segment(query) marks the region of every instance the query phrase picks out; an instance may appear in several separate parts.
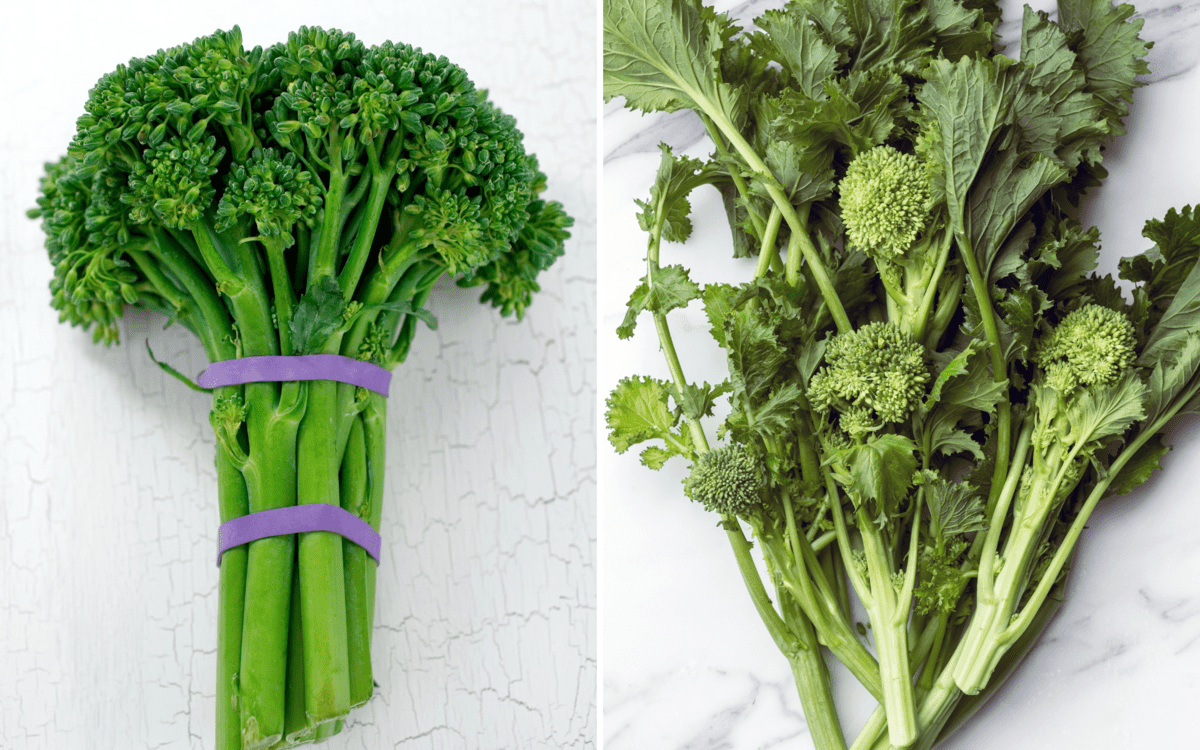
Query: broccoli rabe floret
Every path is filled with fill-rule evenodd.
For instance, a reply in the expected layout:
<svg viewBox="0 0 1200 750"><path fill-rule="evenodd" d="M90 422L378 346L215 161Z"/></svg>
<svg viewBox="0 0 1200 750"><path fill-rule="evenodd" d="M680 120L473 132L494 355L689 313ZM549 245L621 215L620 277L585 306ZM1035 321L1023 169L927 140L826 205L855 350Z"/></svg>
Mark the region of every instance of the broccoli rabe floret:
<svg viewBox="0 0 1200 750"><path fill-rule="evenodd" d="M1094 304L1088 304L1068 314L1049 336L1043 339L1035 354L1035 360L1044 370L1046 380L1061 396L1068 396L1080 386L1105 386L1113 384L1136 360L1134 329L1127 317L1120 312Z"/></svg>
<svg viewBox="0 0 1200 750"><path fill-rule="evenodd" d="M850 243L874 259L891 262L897 261L906 254L928 222L931 198L927 171L916 156L903 153L889 146L879 146L859 154L851 163L840 185L842 217Z"/></svg>
<svg viewBox="0 0 1200 750"><path fill-rule="evenodd" d="M929 167L918 157L885 145L860 153L850 164L839 186L841 214L848 246L860 250L873 260L887 295L888 319L919 340L924 340L931 326L934 340L941 337L949 323L949 312L957 304L961 283L959 271L946 273L950 258L950 234L942 221L937 220ZM940 314L935 316L935 302L939 301Z"/></svg>
<svg viewBox="0 0 1200 750"><path fill-rule="evenodd" d="M690 474L685 482L685 494L711 511L744 518L760 505L764 485L759 463L743 446L734 444L709 451L701 455L692 466Z"/></svg>
<svg viewBox="0 0 1200 750"><path fill-rule="evenodd" d="M923 346L893 323L870 323L854 331L832 337L827 346L825 356L826 366L813 376L808 393L809 399L818 411L836 410L841 414L843 430L864 433L872 416L877 424L899 422L907 418L923 395L930 377ZM864 408L871 410L873 415L863 412Z"/></svg>

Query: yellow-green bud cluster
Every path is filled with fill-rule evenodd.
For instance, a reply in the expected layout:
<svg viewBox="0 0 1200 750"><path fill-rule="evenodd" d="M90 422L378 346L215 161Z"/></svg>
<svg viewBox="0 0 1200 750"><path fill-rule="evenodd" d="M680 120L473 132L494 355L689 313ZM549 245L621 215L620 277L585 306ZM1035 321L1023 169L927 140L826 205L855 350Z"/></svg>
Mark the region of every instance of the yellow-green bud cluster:
<svg viewBox="0 0 1200 750"><path fill-rule="evenodd" d="M693 500L700 503L708 510L724 514L745 517L760 505L763 486L763 480L758 461L743 446L735 444L706 452L696 460L685 483L685 493Z"/></svg>
<svg viewBox="0 0 1200 750"><path fill-rule="evenodd" d="M859 154L851 163L839 185L841 214L850 244L878 260L895 261L905 255L927 223L931 200L928 173L917 156L903 153L889 146L879 146Z"/></svg>
<svg viewBox="0 0 1200 750"><path fill-rule="evenodd" d="M1047 383L1065 397L1080 386L1104 386L1113 384L1136 360L1136 343L1133 327L1125 315L1120 312L1094 304L1088 304L1068 314L1050 334L1042 340L1035 355L1035 360L1043 369Z"/></svg>
<svg viewBox="0 0 1200 750"><path fill-rule="evenodd" d="M825 412L835 408L860 432L864 431L864 415L851 409L869 407L881 423L901 422L911 413L923 396L930 377L923 346L893 323L870 323L856 330L833 337L827 346L825 356L826 366L811 379L808 396L814 407Z"/></svg>

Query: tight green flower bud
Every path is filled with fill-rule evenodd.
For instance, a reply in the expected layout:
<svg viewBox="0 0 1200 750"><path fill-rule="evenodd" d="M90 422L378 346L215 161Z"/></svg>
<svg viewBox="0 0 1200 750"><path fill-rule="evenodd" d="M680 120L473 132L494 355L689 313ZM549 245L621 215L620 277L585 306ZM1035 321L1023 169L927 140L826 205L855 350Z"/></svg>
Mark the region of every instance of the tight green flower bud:
<svg viewBox="0 0 1200 750"><path fill-rule="evenodd" d="M693 465L689 476L685 482L685 493L693 500L700 503L708 510L728 515L744 517L760 505L763 481L758 461L741 445L731 445L709 451L701 455Z"/></svg>
<svg viewBox="0 0 1200 750"><path fill-rule="evenodd" d="M1134 329L1126 316L1120 312L1094 304L1088 304L1068 314L1050 334L1042 340L1034 359L1044 370L1047 382L1064 397L1081 385L1094 386L1112 385L1136 360Z"/></svg>
<svg viewBox="0 0 1200 750"><path fill-rule="evenodd" d="M896 261L905 255L927 223L931 200L928 176L925 168L916 156L903 153L889 146L879 146L856 156L839 185L842 218L850 244L877 260Z"/></svg>
<svg viewBox="0 0 1200 750"><path fill-rule="evenodd" d="M866 430L865 414L851 409L871 408L881 423L898 422L907 418L923 395L930 377L922 345L893 323L872 323L853 331L835 336L828 344L825 355L826 367L812 377L808 395L815 408L826 411L836 407L843 417L850 416L850 423L860 434Z"/></svg>

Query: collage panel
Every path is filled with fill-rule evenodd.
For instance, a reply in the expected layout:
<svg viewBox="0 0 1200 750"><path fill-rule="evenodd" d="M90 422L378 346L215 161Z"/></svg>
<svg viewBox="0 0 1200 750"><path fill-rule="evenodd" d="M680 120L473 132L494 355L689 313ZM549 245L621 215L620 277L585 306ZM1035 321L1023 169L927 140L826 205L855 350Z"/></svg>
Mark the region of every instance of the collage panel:
<svg viewBox="0 0 1200 750"><path fill-rule="evenodd" d="M609 750L668 748L1115 748L1180 742L1196 691L1194 492L1196 359L1197 180L1190 124L1195 115L1197 7L1155 2L933 2L606 2L604 12L603 213L598 345L607 442L600 445L602 572L602 745Z"/></svg>

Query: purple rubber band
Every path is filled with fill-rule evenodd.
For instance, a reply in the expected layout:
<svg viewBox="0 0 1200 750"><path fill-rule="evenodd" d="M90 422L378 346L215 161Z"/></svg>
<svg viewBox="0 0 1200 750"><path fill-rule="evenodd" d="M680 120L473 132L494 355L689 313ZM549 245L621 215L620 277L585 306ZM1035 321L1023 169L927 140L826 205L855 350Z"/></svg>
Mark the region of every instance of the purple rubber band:
<svg viewBox="0 0 1200 750"><path fill-rule="evenodd" d="M224 551L263 538L314 531L328 531L338 534L363 548L379 564L382 538L368 523L338 506L320 503L313 503L262 511L232 519L220 525L218 532L218 567Z"/></svg>
<svg viewBox="0 0 1200 750"><path fill-rule="evenodd" d="M257 382L275 382L321 380L331 380L359 386L388 396L392 373L377 365L348 357L330 354L288 356L261 356L240 358L213 363L200 375L197 382L201 387L208 388Z"/></svg>

